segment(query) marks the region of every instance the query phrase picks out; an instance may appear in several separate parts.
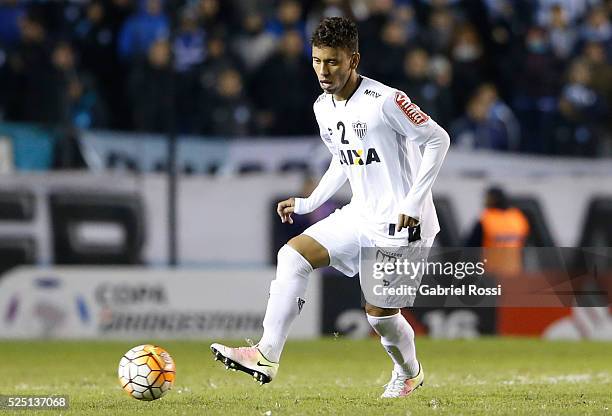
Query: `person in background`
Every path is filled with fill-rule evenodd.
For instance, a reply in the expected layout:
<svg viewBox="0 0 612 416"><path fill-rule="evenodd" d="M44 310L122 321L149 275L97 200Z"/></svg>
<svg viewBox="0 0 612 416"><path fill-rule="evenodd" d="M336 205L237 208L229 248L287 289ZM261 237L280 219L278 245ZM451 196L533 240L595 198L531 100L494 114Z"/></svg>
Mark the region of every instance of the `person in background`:
<svg viewBox="0 0 612 416"><path fill-rule="evenodd" d="M482 90L477 90L468 102L465 114L461 117L453 122L451 126L451 134L454 139L454 145L468 149L508 150L508 136L507 131L503 123L498 119L490 117L491 112L493 107L493 103L487 93Z"/></svg>
<svg viewBox="0 0 612 416"><path fill-rule="evenodd" d="M201 130L204 134L228 137L245 136L249 133L253 115L253 110L245 94L242 78L240 72L233 68L226 68L219 73L213 94L205 96L206 100L203 104L202 112L203 114Z"/></svg>
<svg viewBox="0 0 612 416"><path fill-rule="evenodd" d="M9 49L14 47L19 43L20 37L20 25L22 20L26 14L26 7L18 0L4 0L0 2L0 43Z"/></svg>
<svg viewBox="0 0 612 416"><path fill-rule="evenodd" d="M303 51L305 55L307 51L306 32L306 25L303 19L303 14L304 12L302 4L296 0L281 0L273 17L269 19L265 27L267 32L279 39L283 37L286 32L291 31L296 31L300 34L303 46Z"/></svg>
<svg viewBox="0 0 612 416"><path fill-rule="evenodd" d="M517 151L520 147L520 126L513 112L507 104L502 101L494 84L490 83L484 83L478 88L477 93L482 96L484 101L488 103L489 112L487 118L491 121L499 123L503 126L507 140L507 149L511 151Z"/></svg>
<svg viewBox="0 0 612 416"><path fill-rule="evenodd" d="M308 118L303 116L310 111L313 96L314 84L311 73L309 60L303 54L303 44L301 35L298 31L290 30L282 36L279 50L266 61L252 77L250 91L254 101L258 103L259 110L257 118L258 130L267 134L286 135L302 135L314 132Z"/></svg>
<svg viewBox="0 0 612 416"><path fill-rule="evenodd" d="M559 101L559 112L560 120L555 126L555 147L556 153L589 156L597 155L600 143L599 136L599 130L609 117L608 108L602 95L592 88L591 83L592 74L587 61L577 59L572 62L568 74L568 81L563 87Z"/></svg>
<svg viewBox="0 0 612 416"><path fill-rule="evenodd" d="M139 0L139 6L138 11L128 18L123 25L119 34L118 51L120 58L126 61L134 61L147 54L154 43L161 39L167 39L169 35L170 25L168 17L164 13L162 0Z"/></svg>
<svg viewBox="0 0 612 416"><path fill-rule="evenodd" d="M236 25L234 5L236 5L230 1L212 0L197 0L194 2L198 23L197 22L198 27L202 27L209 33L214 33L221 36L228 36L233 31L232 26ZM189 3L185 1L185 5L189 5Z"/></svg>
<svg viewBox="0 0 612 416"><path fill-rule="evenodd" d="M198 26L196 13L191 7L183 8L180 15L180 25L172 43L172 49L174 58L176 107L177 129L178 133L193 133L196 129L198 116L199 82L199 74L207 53L206 32Z"/></svg>
<svg viewBox="0 0 612 416"><path fill-rule="evenodd" d="M482 41L474 26L469 24L465 24L457 29L454 38L451 52L453 67L453 89L456 103L462 105L468 101L469 97L473 95L478 85L489 78L487 72L487 66Z"/></svg>
<svg viewBox="0 0 612 416"><path fill-rule="evenodd" d="M83 16L76 22L73 35L75 40L74 44L79 54L79 61L82 69L92 76L86 84L92 86L96 86L104 103L123 103L123 73L116 51L116 33L108 14L108 8L103 1L95 0L85 6ZM119 128L122 110L121 105L112 105L108 121L111 128ZM92 91L87 87L81 91ZM73 88L75 92L80 88ZM89 92L84 94L89 97Z"/></svg>
<svg viewBox="0 0 612 416"><path fill-rule="evenodd" d="M199 68L199 72L198 76L203 95L211 94L215 89L217 81L221 72L229 68L236 68L243 73L242 63L238 56L234 55L227 42L227 38L221 33L213 33L208 35L208 40L206 48L206 55L203 63Z"/></svg>
<svg viewBox="0 0 612 416"><path fill-rule="evenodd" d="M444 58L432 60L426 50L418 47L407 51L404 58L402 76L396 79L395 84L416 102L418 102L421 109L439 122L443 126L448 126L452 117L453 105L452 93L450 87L450 83L452 76L449 63Z"/></svg>
<svg viewBox="0 0 612 416"><path fill-rule="evenodd" d="M524 49L516 53L513 60L513 72L522 74L522 76L514 78L513 108L521 124L522 140L522 151L537 153L548 153L552 152L553 143L552 132L554 128L558 92L561 84L562 64L552 52L546 31L540 27L534 26L528 29L524 41Z"/></svg>
<svg viewBox="0 0 612 416"><path fill-rule="evenodd" d="M448 8L437 8L430 13L428 25L423 30L423 41L430 53L436 53L448 55L451 49L456 23L455 18Z"/></svg>
<svg viewBox="0 0 612 416"><path fill-rule="evenodd" d="M170 128L174 97L172 93L172 65L170 47L168 40L160 39L153 43L149 49L146 60L135 66L130 74L129 89L129 99L132 104L134 128L141 131L154 132L168 132Z"/></svg>
<svg viewBox="0 0 612 416"><path fill-rule="evenodd" d="M570 58L573 53L577 42L577 32L576 28L570 25L565 9L563 9L561 5L554 5L550 11L550 19L547 26L552 50L557 59L564 60Z"/></svg>
<svg viewBox="0 0 612 416"><path fill-rule="evenodd" d="M266 61L276 50L278 41L275 36L264 30L264 19L261 13L255 12L244 16L242 23L242 29L240 34L236 36L232 46L234 50L244 63L246 70L250 72L256 71L262 63Z"/></svg>
<svg viewBox="0 0 612 416"><path fill-rule="evenodd" d="M505 192L501 187L493 186L486 190L484 202L485 207L480 217L474 226L465 243L465 247L483 247L483 259L487 259L486 270L494 274L512 275L522 270L522 249L525 245L530 231L529 222L521 210L511 205Z"/></svg>

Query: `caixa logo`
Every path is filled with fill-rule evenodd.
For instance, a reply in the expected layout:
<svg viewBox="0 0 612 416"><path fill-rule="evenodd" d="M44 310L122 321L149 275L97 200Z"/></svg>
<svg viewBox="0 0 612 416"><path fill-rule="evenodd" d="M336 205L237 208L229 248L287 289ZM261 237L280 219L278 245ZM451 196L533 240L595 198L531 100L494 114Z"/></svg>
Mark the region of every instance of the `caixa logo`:
<svg viewBox="0 0 612 416"><path fill-rule="evenodd" d="M118 306L121 305L150 304L163 304L167 303L167 295L163 285L137 284L114 284L106 283L98 286L95 291L95 299L98 304L106 306L114 305Z"/></svg>

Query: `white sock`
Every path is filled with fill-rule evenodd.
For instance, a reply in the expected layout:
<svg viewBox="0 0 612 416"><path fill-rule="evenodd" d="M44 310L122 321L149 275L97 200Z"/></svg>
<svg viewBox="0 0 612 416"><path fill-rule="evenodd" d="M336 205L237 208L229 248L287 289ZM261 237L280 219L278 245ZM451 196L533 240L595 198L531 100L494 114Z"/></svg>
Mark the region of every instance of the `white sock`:
<svg viewBox="0 0 612 416"><path fill-rule="evenodd" d="M375 331L380 335L381 343L395 364L393 369L397 372L400 372L412 377L418 374L419 366L416 356L414 340L414 332L412 328L401 313L394 315L381 317L377 317L366 314L368 321Z"/></svg>
<svg viewBox="0 0 612 416"><path fill-rule="evenodd" d="M276 274L276 279L270 283L270 293L265 316L263 321L264 333L258 344L258 348L267 359L278 363L292 323L301 311L303 305L309 276L313 269L309 262L292 247L285 245L279 250Z"/></svg>

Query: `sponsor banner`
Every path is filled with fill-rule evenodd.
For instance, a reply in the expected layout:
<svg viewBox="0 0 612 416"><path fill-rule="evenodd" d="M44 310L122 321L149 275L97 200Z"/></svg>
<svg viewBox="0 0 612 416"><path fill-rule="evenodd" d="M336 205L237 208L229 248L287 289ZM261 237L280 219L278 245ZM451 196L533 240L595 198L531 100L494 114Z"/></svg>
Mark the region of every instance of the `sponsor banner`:
<svg viewBox="0 0 612 416"><path fill-rule="evenodd" d="M4 275L0 280L0 338L102 338L106 339L145 338L199 338L250 338L256 341L261 336L263 319L268 298L269 285L275 273L274 268L264 268L252 270L230 268L195 270L166 270L142 268L84 267L60 267L47 269L22 267ZM291 338L310 338L320 335L320 280L317 273L312 274L305 302L297 298L295 307L301 310L300 315L292 327Z"/></svg>

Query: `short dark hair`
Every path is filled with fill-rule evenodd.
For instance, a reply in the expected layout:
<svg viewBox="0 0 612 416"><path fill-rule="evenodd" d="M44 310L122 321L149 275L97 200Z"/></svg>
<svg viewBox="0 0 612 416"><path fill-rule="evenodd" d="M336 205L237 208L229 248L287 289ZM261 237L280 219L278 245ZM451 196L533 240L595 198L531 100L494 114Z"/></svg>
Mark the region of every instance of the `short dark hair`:
<svg viewBox="0 0 612 416"><path fill-rule="evenodd" d="M348 49L351 53L358 52L358 33L356 24L350 19L342 17L330 17L322 20L312 35L310 44L314 47L320 47L343 48Z"/></svg>
<svg viewBox="0 0 612 416"><path fill-rule="evenodd" d="M491 199L492 208L505 209L509 209L509 200L507 195L501 187L497 186L493 186L487 189L487 196Z"/></svg>

